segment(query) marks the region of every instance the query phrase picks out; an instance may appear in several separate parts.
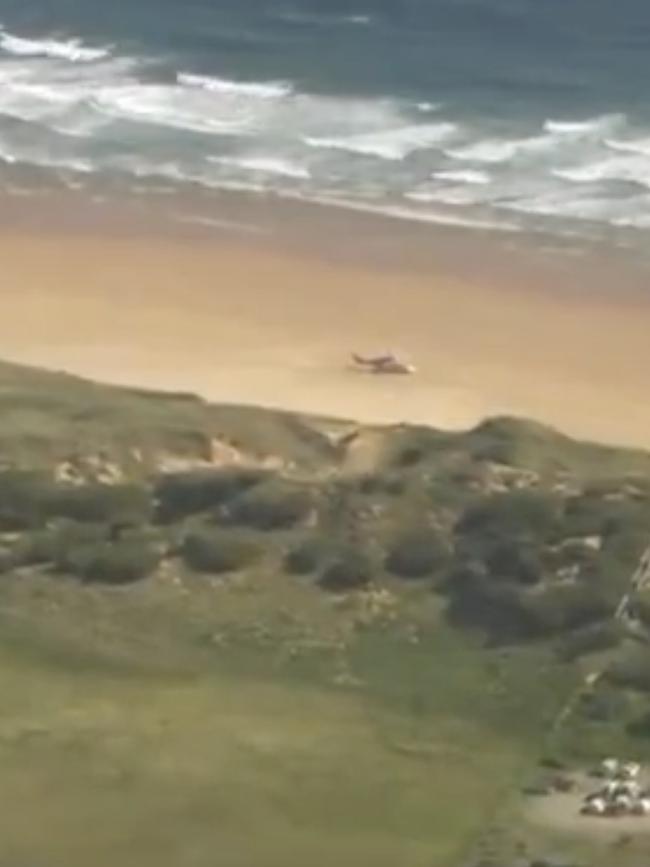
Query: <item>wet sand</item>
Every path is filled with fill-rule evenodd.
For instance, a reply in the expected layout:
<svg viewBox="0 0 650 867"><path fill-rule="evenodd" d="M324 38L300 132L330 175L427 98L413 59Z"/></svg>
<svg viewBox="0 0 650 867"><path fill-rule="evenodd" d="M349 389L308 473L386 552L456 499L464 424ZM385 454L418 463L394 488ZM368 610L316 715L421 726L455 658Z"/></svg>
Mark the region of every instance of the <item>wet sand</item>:
<svg viewBox="0 0 650 867"><path fill-rule="evenodd" d="M438 234L439 263L428 245L420 258L411 255L390 221L382 223L386 244L367 221L357 224L367 243L347 244L354 220L348 216L328 244L287 242L291 232L277 234L265 223L254 232L165 229L104 231L99 223L29 224L4 220L0 229L1 283L0 356L10 360L66 370L103 381L197 392L213 401L249 403L374 422L414 421L447 428L469 427L485 416L504 413L535 418L575 436L650 448L650 299L637 290L608 292L603 269L584 267L580 291L566 291L546 273L513 254L510 272L503 254L500 269L489 261L466 257L465 268L455 267ZM370 352L394 346L418 365L416 377L378 377L357 373L348 366L349 350ZM393 258L384 254L393 240Z"/></svg>

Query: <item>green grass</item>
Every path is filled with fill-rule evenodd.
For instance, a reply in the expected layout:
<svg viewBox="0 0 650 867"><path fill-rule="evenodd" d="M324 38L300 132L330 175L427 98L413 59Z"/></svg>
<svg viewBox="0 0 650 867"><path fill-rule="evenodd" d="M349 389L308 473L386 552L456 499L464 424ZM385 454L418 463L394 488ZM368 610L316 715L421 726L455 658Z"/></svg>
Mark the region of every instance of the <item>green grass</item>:
<svg viewBox="0 0 650 867"><path fill-rule="evenodd" d="M530 483L534 498L550 495L562 520L544 533L520 520L524 498L515 494L463 554L481 558L495 537L533 536L547 564L554 545L577 533L565 504L588 488L597 528L609 526L600 581L617 593L645 541L650 455L575 442L541 426L511 419L494 419L463 435L406 427L361 429L347 445L336 437L354 430L351 424L234 406L210 406L195 397L113 388L0 363L0 466L41 472L51 486L53 469L74 466L91 482L98 467L117 471L113 481L136 482L149 505L160 472L242 464L265 480L237 500L212 503L154 527L147 508L130 532L159 546L163 564L151 577L123 588L89 585L57 573L50 558L32 554L43 538L61 531L59 513L38 514L13 539L3 534L1 547L9 563L0 584L0 864L35 867L305 867L460 867L484 851L511 857L522 840L533 854L562 850L596 867L611 863L611 850L577 835L570 838L527 824L520 791L543 754L559 754L575 764L588 763L605 751L650 758L650 742L633 738L625 724L647 712L650 702L644 690L612 685L616 700L625 694L625 712L600 721L588 718L580 705L559 732L551 724L587 670L621 663L635 647L617 635L610 646L568 654L582 634L560 628L533 642L523 629L505 645L500 630L456 628L446 614L453 577L441 567L425 580L405 581L386 574L389 545L414 529L441 537L451 558L458 553L457 519L476 504ZM241 534L243 524L261 555L225 577L194 572L177 557L187 532ZM372 579L368 589L335 597L318 588L325 567L348 551L362 551ZM324 553L312 575L287 575L283 567L287 552L309 539ZM616 864L639 867L649 853L641 845L614 856ZM120 506L99 528L108 541L124 516ZM542 598L543 586L516 588L522 600ZM277 513L297 490L305 498L303 507ZM75 488L66 493L83 504L88 490ZM0 474L6 497L12 500L8 476ZM32 557L14 557L31 543ZM513 579L506 571L489 580Z"/></svg>
<svg viewBox="0 0 650 867"><path fill-rule="evenodd" d="M259 630L262 600L234 584L199 588L194 595L150 582L133 593L72 587L67 582L25 577L7 580L0 589L0 681L4 687L0 716L0 860L71 867L89 864L174 867L220 863L261 867L343 864L430 867L456 864L511 797L517 782L539 752L545 717L534 712L535 706L550 709L567 687L566 674L541 652L490 655L441 624L416 642L402 625L355 629L353 612L336 612L329 601L286 588L283 600L266 612L267 630ZM297 656L287 652L306 632L312 639ZM291 602L294 619L281 616Z"/></svg>

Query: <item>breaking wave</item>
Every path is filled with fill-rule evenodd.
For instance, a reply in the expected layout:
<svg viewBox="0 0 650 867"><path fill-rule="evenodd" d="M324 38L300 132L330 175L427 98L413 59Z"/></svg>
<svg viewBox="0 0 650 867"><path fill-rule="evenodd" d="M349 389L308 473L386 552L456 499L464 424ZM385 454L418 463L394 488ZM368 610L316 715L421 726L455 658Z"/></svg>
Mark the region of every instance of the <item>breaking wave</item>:
<svg viewBox="0 0 650 867"><path fill-rule="evenodd" d="M386 160L402 160L408 155L419 150L424 150L441 142L453 135L457 128L454 123L423 124L354 135L343 137L306 137L302 140L311 147L347 151L351 153L376 157Z"/></svg>
<svg viewBox="0 0 650 867"><path fill-rule="evenodd" d="M285 82L267 82L263 83L232 81L220 78L181 72L177 76L177 84L193 88L199 88L217 94L231 94L268 99L282 98L292 93L292 84Z"/></svg>
<svg viewBox="0 0 650 867"><path fill-rule="evenodd" d="M622 227L650 228L650 130L615 113L587 117L504 120L472 116L445 105L444 93L411 93L409 97L311 92L296 82L273 77L257 80L221 73L205 74L206 64L173 57L138 57L105 45L94 46L75 36L45 35L41 38L14 34L0 27L0 160L6 167L33 166L86 176L94 172L115 173L135 178L161 178L170 183L296 195L333 204L381 210L395 217L484 228L517 229L531 217L563 232L567 221ZM365 16L351 16L347 24L366 24Z"/></svg>
<svg viewBox="0 0 650 867"><path fill-rule="evenodd" d="M303 166L285 159L269 156L256 156L234 158L228 157L212 157L208 158L211 163L219 165L265 175L276 175L288 178L306 180L310 178L310 171Z"/></svg>
<svg viewBox="0 0 650 867"><path fill-rule="evenodd" d="M46 57L65 60L74 63L91 63L107 57L110 53L110 49L105 47L94 48L86 46L78 39L61 40L51 39L30 39L14 35L1 29L0 34L0 49L8 54L20 57Z"/></svg>
<svg viewBox="0 0 650 867"><path fill-rule="evenodd" d="M447 170L434 172L432 176L436 179L446 181L463 184L478 185L490 184L491 177L488 173L484 171L468 169L469 170Z"/></svg>

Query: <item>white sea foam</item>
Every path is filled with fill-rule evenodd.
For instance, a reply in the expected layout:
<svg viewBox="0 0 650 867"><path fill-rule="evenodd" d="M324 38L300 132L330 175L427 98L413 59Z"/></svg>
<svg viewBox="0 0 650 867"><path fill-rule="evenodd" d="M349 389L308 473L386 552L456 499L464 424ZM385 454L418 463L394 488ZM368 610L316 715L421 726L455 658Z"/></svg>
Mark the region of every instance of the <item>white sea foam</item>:
<svg viewBox="0 0 650 867"><path fill-rule="evenodd" d="M219 94L230 94L255 97L262 99L273 99L285 97L292 93L292 84L281 81L257 82L248 82L236 81L214 77L181 72L177 76L178 84L191 88L196 88Z"/></svg>
<svg viewBox="0 0 650 867"><path fill-rule="evenodd" d="M632 155L615 157L597 162L575 167L554 170L553 174L557 177L578 183L590 183L602 181L619 181L635 183L645 186L650 186L650 160L646 157Z"/></svg>
<svg viewBox="0 0 650 867"><path fill-rule="evenodd" d="M474 205L489 204L494 198L498 198L499 193L492 190L490 183L461 182L453 183L446 182L442 184L431 184L408 191L404 195L407 199L424 203L428 202L447 205L456 207L461 206L465 207Z"/></svg>
<svg viewBox="0 0 650 867"><path fill-rule="evenodd" d="M73 63L88 63L100 60L110 55L110 48L106 47L93 48L86 46L78 39L59 40L55 39L30 39L14 35L5 31L0 31L0 49L11 55L25 57L46 57L69 61Z"/></svg>
<svg viewBox="0 0 650 867"><path fill-rule="evenodd" d="M244 135L255 126L256 118L247 105L238 100L225 100L216 107L210 94L199 90L190 96L184 88L176 86L137 83L120 85L103 88L92 98L92 105L99 111L120 119L201 133L224 135Z"/></svg>
<svg viewBox="0 0 650 867"><path fill-rule="evenodd" d="M306 167L282 157L262 156L221 157L212 156L207 158L212 163L256 173L273 175L302 180L310 179L310 172Z"/></svg>
<svg viewBox="0 0 650 867"><path fill-rule="evenodd" d="M459 148L445 150L445 155L456 160L493 164L507 162L521 154L540 152L551 150L559 144L553 135L544 135L520 139L487 139L472 143Z"/></svg>
<svg viewBox="0 0 650 867"><path fill-rule="evenodd" d="M372 17L368 15L356 14L345 16L342 20L348 23L358 25L369 25L372 21Z"/></svg>
<svg viewBox="0 0 650 867"><path fill-rule="evenodd" d="M341 137L326 137L304 136L303 141L311 147L346 151L366 156L372 156L387 160L402 160L412 152L428 149L451 137L457 130L455 124L442 122L435 124L424 124Z"/></svg>
<svg viewBox="0 0 650 867"><path fill-rule="evenodd" d="M255 234L268 234L269 230L262 226L252 223L248 223L214 218L203 215L187 214L182 214L174 217L177 222L228 231L233 231L238 233Z"/></svg>
<svg viewBox="0 0 650 867"><path fill-rule="evenodd" d="M317 203L344 208L364 213L372 213L380 216L396 218L404 220L456 227L505 232L521 232L521 227L515 223L497 218L489 219L462 215L458 213L435 211L386 204L376 205L361 201L329 196L312 196L309 200Z"/></svg>
<svg viewBox="0 0 650 867"><path fill-rule="evenodd" d="M621 208L625 208L625 203L604 197L594 196L583 196L569 195L563 192L544 193L538 196L499 203L499 207L525 214L558 218L611 223L620 215Z"/></svg>
<svg viewBox="0 0 650 867"><path fill-rule="evenodd" d="M595 220L621 226L642 226L650 207L632 184L650 186L650 139L647 131L616 114L584 119L556 119L510 128L466 119L454 124L443 105L414 99L348 97L303 92L286 80L249 81L188 71L162 71L148 60L120 56L117 49L89 46L79 39L17 37L0 28L0 161L50 167L59 172L113 171L136 178L164 178L170 184L192 183L211 188L297 193L341 205L343 201L401 218L513 231L519 226L497 217L506 211L555 218L564 231L568 220ZM320 25L343 24L346 16L316 16ZM346 23L367 23L353 14Z"/></svg>
<svg viewBox="0 0 650 867"><path fill-rule="evenodd" d="M650 199L646 198L639 202L636 212L613 219L611 223L615 226L622 228L629 228L643 230L650 229Z"/></svg>
<svg viewBox="0 0 650 867"><path fill-rule="evenodd" d="M637 154L650 158L650 138L634 140L620 140L608 138L604 140L604 144L611 150L619 152Z"/></svg>
<svg viewBox="0 0 650 867"><path fill-rule="evenodd" d="M490 183L491 177L488 172L469 169L465 170L450 170L433 172L432 177L441 180L456 183L475 185L486 185Z"/></svg>
<svg viewBox="0 0 650 867"><path fill-rule="evenodd" d="M603 132L614 129L625 121L624 115L616 114L610 114L597 117L581 121L562 121L550 119L545 121L544 126L544 130L550 133L565 136L579 136L587 134Z"/></svg>
<svg viewBox="0 0 650 867"><path fill-rule="evenodd" d="M341 24L350 24L360 26L367 26L371 24L373 20L372 16L360 13L355 15L355 13L342 15L325 13L321 14L313 13L313 14L295 11L285 11L273 16L275 18L291 24L318 26L325 26Z"/></svg>
<svg viewBox="0 0 650 867"><path fill-rule="evenodd" d="M530 156L554 151L563 152L569 146L584 144L588 146L592 141L597 144L602 136L624 123L625 119L624 115L605 115L583 121L567 121L545 120L541 134L520 138L499 138L481 139L447 151L446 154L452 159L490 164L505 163L521 156Z"/></svg>

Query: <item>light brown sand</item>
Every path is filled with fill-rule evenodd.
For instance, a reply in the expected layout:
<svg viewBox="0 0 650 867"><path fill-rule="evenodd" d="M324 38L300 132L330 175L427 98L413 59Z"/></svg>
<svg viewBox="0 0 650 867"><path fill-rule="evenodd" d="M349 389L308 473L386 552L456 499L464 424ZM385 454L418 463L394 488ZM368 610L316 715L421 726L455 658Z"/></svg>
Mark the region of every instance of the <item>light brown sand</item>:
<svg viewBox="0 0 650 867"><path fill-rule="evenodd" d="M95 237L90 233L12 233L7 229L0 238L0 357L74 372L105 381L195 391L215 401L251 403L376 422L409 420L444 427L467 427L488 414L509 413L540 419L574 435L650 448L650 304L632 299L614 303L602 295L561 297L523 284L503 287L457 282L426 269L406 273L283 251L250 241L110 236ZM352 372L346 364L350 349L370 352L387 347L396 347L417 362L419 373L413 377L373 377Z"/></svg>

